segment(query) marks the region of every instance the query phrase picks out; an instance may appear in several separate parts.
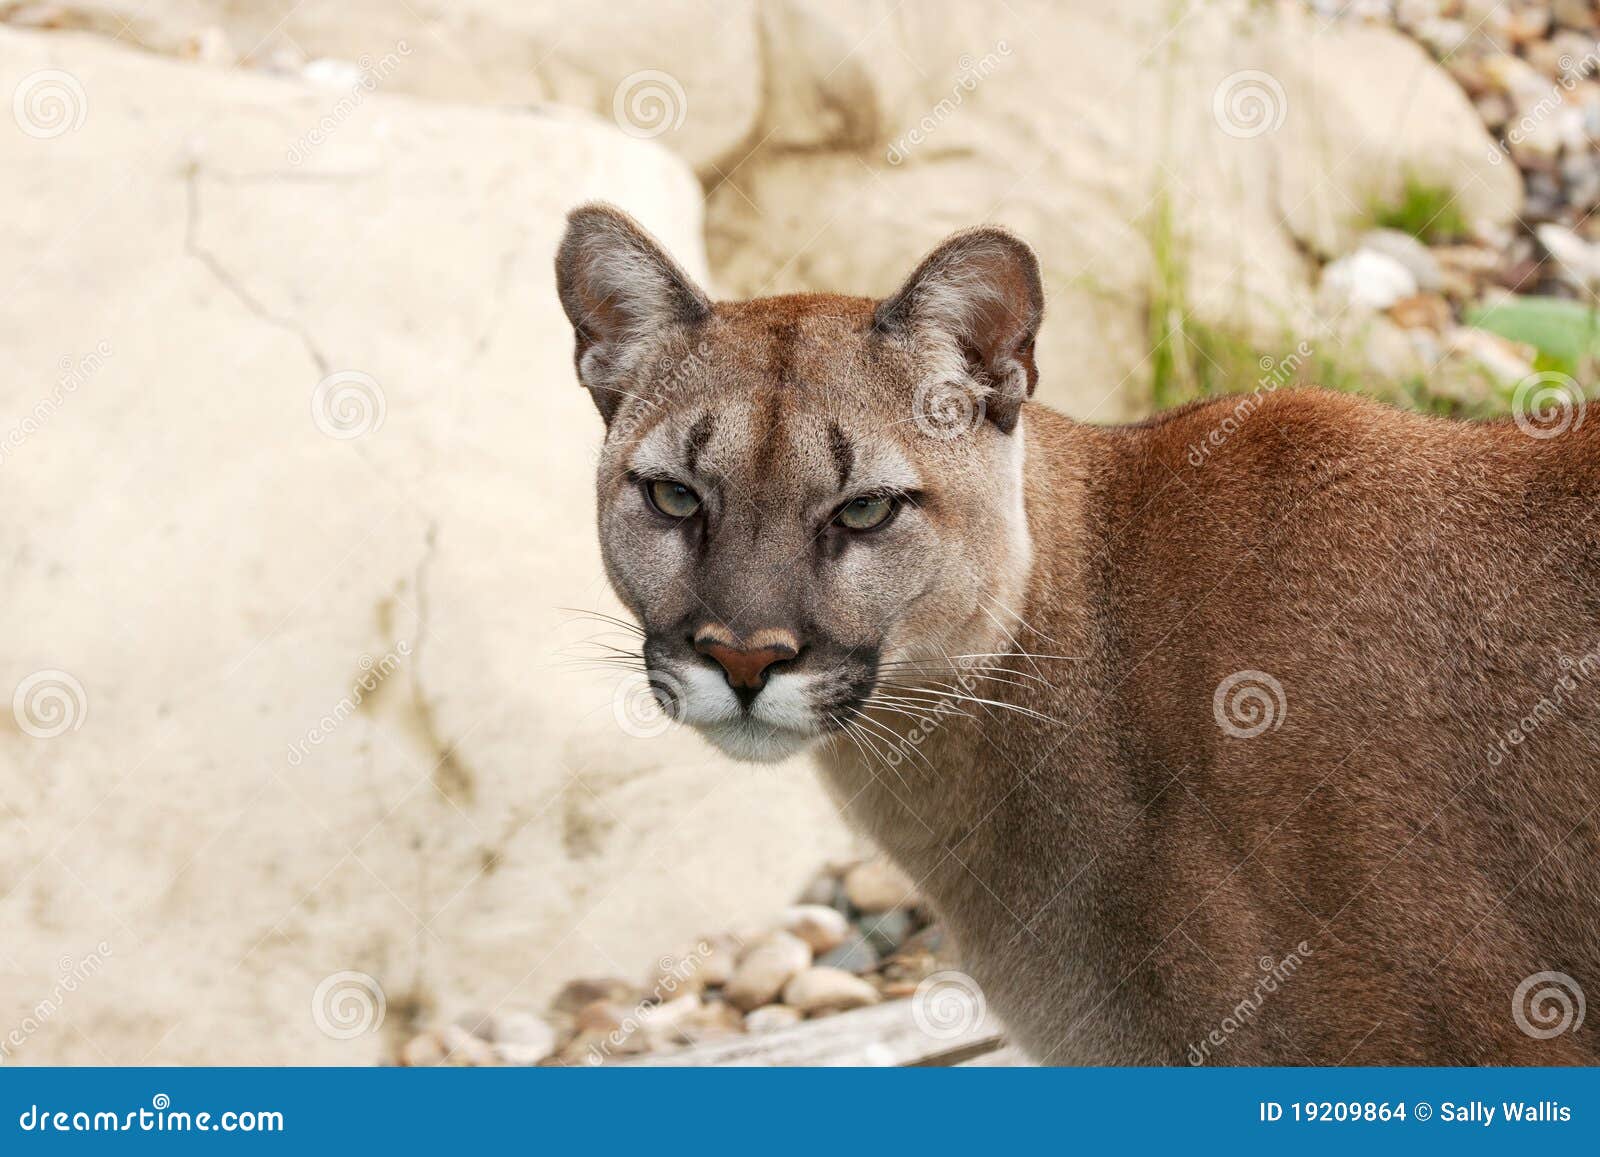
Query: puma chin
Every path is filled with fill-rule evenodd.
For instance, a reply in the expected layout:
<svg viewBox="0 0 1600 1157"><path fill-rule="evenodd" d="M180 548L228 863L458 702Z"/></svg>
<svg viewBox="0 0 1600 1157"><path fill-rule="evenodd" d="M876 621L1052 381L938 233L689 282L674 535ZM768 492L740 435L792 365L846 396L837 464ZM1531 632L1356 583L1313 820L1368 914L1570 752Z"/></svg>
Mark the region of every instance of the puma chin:
<svg viewBox="0 0 1600 1157"><path fill-rule="evenodd" d="M953 671L957 656L996 647L997 606L1016 605L1032 556L1023 507L1021 409L1034 386L1033 339L1043 310L1037 263L1025 245L999 229L977 229L946 242L887 300L806 294L715 304L637 224L616 209L592 204L573 212L556 260L560 297L576 334L576 368L607 426L596 477L600 542L610 582L644 629L643 657L662 705L729 755L751 761L781 760L823 737L842 734L864 750L899 742L882 718L927 709L934 674ZM899 678L915 662L920 682Z"/></svg>
<svg viewBox="0 0 1600 1157"><path fill-rule="evenodd" d="M672 654L672 647L652 638L644 647L651 685L664 711L698 730L708 741L730 757L751 762L778 762L805 749L812 741L847 728L871 697L875 680L876 659L845 654L822 658L824 648L810 647L783 663L792 669L765 672L764 684L751 696L741 696L730 684L725 671L713 660Z"/></svg>

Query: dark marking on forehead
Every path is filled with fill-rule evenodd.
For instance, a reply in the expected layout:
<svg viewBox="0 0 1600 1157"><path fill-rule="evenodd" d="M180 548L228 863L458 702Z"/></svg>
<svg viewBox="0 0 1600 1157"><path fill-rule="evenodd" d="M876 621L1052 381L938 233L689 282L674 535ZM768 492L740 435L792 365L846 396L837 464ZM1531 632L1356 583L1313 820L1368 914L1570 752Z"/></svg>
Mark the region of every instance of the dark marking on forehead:
<svg viewBox="0 0 1600 1157"><path fill-rule="evenodd" d="M775 383L787 387L795 385L794 375L799 329L795 322L786 320L774 324L769 328L770 342L770 372Z"/></svg>
<svg viewBox="0 0 1600 1157"><path fill-rule="evenodd" d="M830 422L828 429L829 446L837 468L840 489L844 488L847 484L853 468L855 456L853 446L841 428L835 423Z"/></svg>
<svg viewBox="0 0 1600 1157"><path fill-rule="evenodd" d="M684 453L687 471L691 474L696 473L699 457L709 441L715 427L715 415L708 412L697 419L688 432L685 442Z"/></svg>
<svg viewBox="0 0 1600 1157"><path fill-rule="evenodd" d="M755 427L751 432L756 449L755 462L756 477L770 480L777 473L779 460L785 449L785 429L783 419L783 401L779 390L762 390L764 396L758 413L754 414Z"/></svg>

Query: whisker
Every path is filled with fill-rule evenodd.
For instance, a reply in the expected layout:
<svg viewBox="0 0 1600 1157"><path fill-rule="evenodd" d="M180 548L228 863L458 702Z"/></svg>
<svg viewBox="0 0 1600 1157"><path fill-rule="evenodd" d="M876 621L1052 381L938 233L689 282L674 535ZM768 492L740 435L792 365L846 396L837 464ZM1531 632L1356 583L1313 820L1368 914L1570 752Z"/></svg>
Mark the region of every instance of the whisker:
<svg viewBox="0 0 1600 1157"><path fill-rule="evenodd" d="M933 688L943 688L943 694L950 698L1010 711L1045 722L1060 726L1070 726L1065 721L1059 720L1022 705L965 694L936 681L931 687L921 688L902 687L901 689L919 691L929 694L940 694ZM887 682L887 686L898 686Z"/></svg>
<svg viewBox="0 0 1600 1157"><path fill-rule="evenodd" d="M633 622L602 612L569 607L556 608L577 618L587 618L617 626L642 637L646 634L644 628Z"/></svg>
<svg viewBox="0 0 1600 1157"><path fill-rule="evenodd" d="M883 696L873 694L862 701L864 705L883 706L887 709L896 710L920 720L932 712L914 710L910 708L929 704L935 708L943 707L950 712L971 718L972 714L962 709L949 706L948 701L944 699L933 701L893 695Z"/></svg>
<svg viewBox="0 0 1600 1157"><path fill-rule="evenodd" d="M898 735L882 721L867 715L864 712L859 716L865 723L869 723L890 739L891 750L899 750L918 759L931 771L935 770L932 764L924 754L918 750L915 745L908 744L904 737Z"/></svg>
<svg viewBox="0 0 1600 1157"><path fill-rule="evenodd" d="M1015 619L1023 628L1052 643L1058 643L1054 638L1039 630L1018 613L1007 606L999 600L991 596L987 596L989 601L1006 614ZM980 598L987 597L981 594Z"/></svg>
<svg viewBox="0 0 1600 1157"><path fill-rule="evenodd" d="M1046 687L1055 686L1049 680L1040 675L1008 668L991 666L959 666L931 664L898 668L891 673L898 675L911 674L946 674L967 675L974 681L984 680L1018 686L1026 686L1026 684L984 672L1001 672Z"/></svg>
<svg viewBox="0 0 1600 1157"><path fill-rule="evenodd" d="M877 758L886 767L893 771L905 789L909 792L911 788L909 783L900 771L884 757L872 733L867 731L857 723L850 721L845 721L845 727L858 735ZM871 771L871 764L869 760L866 765Z"/></svg>

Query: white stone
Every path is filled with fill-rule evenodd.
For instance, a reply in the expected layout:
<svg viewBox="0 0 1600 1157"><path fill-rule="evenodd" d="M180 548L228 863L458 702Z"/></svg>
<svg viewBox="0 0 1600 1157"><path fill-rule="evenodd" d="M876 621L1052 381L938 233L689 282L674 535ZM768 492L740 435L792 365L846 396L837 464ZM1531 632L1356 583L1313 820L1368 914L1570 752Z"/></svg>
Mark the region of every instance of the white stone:
<svg viewBox="0 0 1600 1157"><path fill-rule="evenodd" d="M737 1008L748 1010L772 1002L794 974L810 965L813 955L805 942L787 932L778 931L771 934L755 944L747 951L724 990L724 997Z"/></svg>
<svg viewBox="0 0 1600 1157"><path fill-rule="evenodd" d="M1496 334L1470 327L1460 327L1445 335L1444 343L1450 353L1462 356L1481 367L1502 385L1511 385L1524 379L1534 372L1534 366L1524 350Z"/></svg>
<svg viewBox="0 0 1600 1157"><path fill-rule="evenodd" d="M862 912L872 914L880 913L907 906L916 900L914 883L893 863L884 858L865 862L852 868L845 877L845 891L852 905Z"/></svg>
<svg viewBox="0 0 1600 1157"><path fill-rule="evenodd" d="M1396 229L1375 229L1360 237L1359 249L1379 253L1398 261L1410 272L1419 290L1427 292L1437 292L1442 283L1442 275L1438 262L1424 243L1410 234Z"/></svg>
<svg viewBox="0 0 1600 1157"><path fill-rule="evenodd" d="M1387 255L1364 249L1330 263L1323 269L1318 298L1331 310L1379 311L1388 308L1403 298L1411 296L1418 292L1417 282L1405 265Z"/></svg>
<svg viewBox="0 0 1600 1157"><path fill-rule="evenodd" d="M1565 227L1552 223L1538 225L1535 231L1539 241L1554 259L1560 276L1571 285L1590 294L1595 293L1600 284L1600 248Z"/></svg>
<svg viewBox="0 0 1600 1157"><path fill-rule="evenodd" d="M781 928L806 942L815 955L825 953L843 943L850 933L849 922L842 913L830 907L812 904L792 906L784 911L779 923Z"/></svg>
<svg viewBox="0 0 1600 1157"><path fill-rule="evenodd" d="M870 983L844 970L827 967L811 967L800 972L790 979L783 991L784 1003L808 1014L853 1009L877 1003L881 996Z"/></svg>
<svg viewBox="0 0 1600 1157"><path fill-rule="evenodd" d="M489 1023L489 1039L498 1058L504 1063L511 1065L534 1065L555 1053L557 1043L556 1030L540 1017L524 1012L502 1012L494 1015Z"/></svg>

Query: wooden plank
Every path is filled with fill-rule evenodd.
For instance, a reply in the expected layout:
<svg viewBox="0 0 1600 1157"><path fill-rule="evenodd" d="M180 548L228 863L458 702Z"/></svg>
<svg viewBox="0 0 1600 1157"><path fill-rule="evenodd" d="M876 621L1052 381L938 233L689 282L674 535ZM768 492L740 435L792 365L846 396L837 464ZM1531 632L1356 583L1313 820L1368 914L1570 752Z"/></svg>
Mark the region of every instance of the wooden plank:
<svg viewBox="0 0 1600 1157"><path fill-rule="evenodd" d="M995 1049L1002 1043L1001 1027L991 1018L952 1037L929 1035L914 1020L911 1000L897 1000L866 1008L806 1022L789 1028L706 1043L675 1052L652 1055L621 1063L630 1066L739 1066L890 1067L954 1064Z"/></svg>

